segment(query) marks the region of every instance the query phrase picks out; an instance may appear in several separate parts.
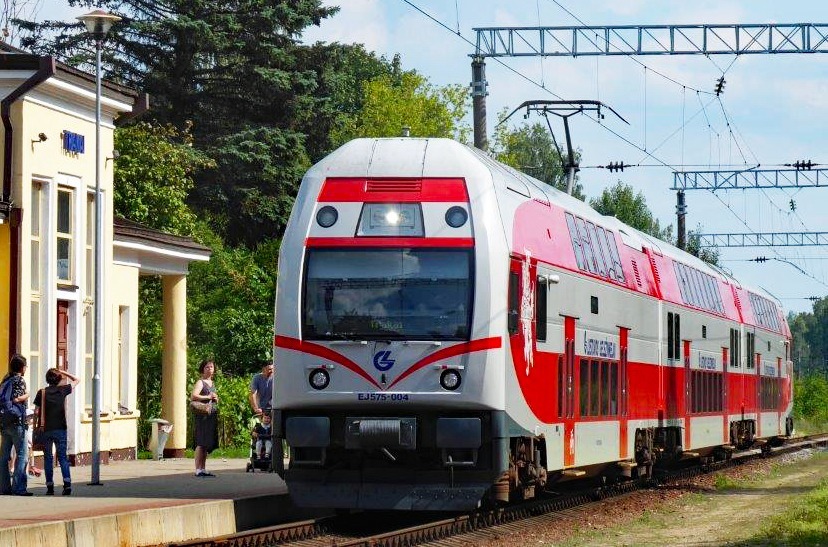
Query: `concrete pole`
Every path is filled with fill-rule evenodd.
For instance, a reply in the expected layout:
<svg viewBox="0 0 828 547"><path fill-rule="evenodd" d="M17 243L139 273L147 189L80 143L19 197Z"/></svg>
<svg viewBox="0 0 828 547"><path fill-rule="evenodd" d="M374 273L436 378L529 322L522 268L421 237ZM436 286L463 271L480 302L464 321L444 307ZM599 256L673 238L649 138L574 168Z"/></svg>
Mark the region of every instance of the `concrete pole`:
<svg viewBox="0 0 828 547"><path fill-rule="evenodd" d="M487 141L487 128L486 109L487 83L485 77L485 61L483 56L474 56L472 62L472 83L471 81L473 104L473 116L474 146L482 150L487 150L488 146Z"/></svg>
<svg viewBox="0 0 828 547"><path fill-rule="evenodd" d="M162 277L163 323L162 350L162 418L174 425L163 453L164 457L183 457L186 444L188 387L186 383L187 349L186 316L186 275L166 275Z"/></svg>

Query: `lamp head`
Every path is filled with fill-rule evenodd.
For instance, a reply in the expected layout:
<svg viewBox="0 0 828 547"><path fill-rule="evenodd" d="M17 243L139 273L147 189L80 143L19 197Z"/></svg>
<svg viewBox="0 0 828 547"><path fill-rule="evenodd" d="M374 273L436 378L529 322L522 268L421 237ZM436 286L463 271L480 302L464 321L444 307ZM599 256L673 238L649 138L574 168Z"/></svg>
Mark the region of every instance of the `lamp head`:
<svg viewBox="0 0 828 547"><path fill-rule="evenodd" d="M113 24L121 20L123 18L99 9L76 18L83 22L86 27L88 33L97 41L102 41L106 36Z"/></svg>

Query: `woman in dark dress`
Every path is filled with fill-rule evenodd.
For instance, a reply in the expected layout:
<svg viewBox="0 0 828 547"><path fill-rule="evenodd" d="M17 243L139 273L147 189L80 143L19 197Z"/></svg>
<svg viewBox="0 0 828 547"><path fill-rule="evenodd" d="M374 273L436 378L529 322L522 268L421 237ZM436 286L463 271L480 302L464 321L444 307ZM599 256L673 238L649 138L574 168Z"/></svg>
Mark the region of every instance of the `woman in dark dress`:
<svg viewBox="0 0 828 547"><path fill-rule="evenodd" d="M191 394L191 401L210 403L211 411L207 414L194 414L195 432L194 436L195 454L195 477L212 477L216 476L206 470L206 456L218 446L217 415L217 404L218 398L213 381L215 366L213 360L204 360L199 364L200 379L196 381Z"/></svg>

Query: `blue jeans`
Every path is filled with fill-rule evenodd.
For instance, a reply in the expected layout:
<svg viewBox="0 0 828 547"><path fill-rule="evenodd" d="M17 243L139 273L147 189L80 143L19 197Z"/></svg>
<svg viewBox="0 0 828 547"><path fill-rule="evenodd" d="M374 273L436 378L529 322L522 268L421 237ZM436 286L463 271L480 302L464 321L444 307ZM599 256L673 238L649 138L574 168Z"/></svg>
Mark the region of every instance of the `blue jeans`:
<svg viewBox="0 0 828 547"><path fill-rule="evenodd" d="M56 449L57 458L61 469L61 473L63 478L64 486L71 486L70 468L67 453L67 430L49 430L44 432L44 465L47 485L53 485L54 466L52 448L53 442Z"/></svg>
<svg viewBox="0 0 828 547"><path fill-rule="evenodd" d="M25 492L27 488L27 479L26 468L28 460L28 444L26 436L26 426L22 425L4 427L0 433L1 438L0 445L0 491L4 494L12 493L16 494ZM13 476L13 484L9 472L9 466L12 448L17 456Z"/></svg>

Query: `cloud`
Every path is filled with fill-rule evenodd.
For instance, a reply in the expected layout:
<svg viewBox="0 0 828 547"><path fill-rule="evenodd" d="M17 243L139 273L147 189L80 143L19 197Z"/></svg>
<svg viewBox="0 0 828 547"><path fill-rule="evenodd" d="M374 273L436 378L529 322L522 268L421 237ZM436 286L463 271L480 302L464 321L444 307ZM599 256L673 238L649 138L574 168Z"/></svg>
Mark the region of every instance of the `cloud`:
<svg viewBox="0 0 828 547"><path fill-rule="evenodd" d="M323 3L327 6L339 5L340 11L332 17L322 21L320 27L311 27L304 32L302 40L306 43L312 43L318 41L348 43L363 43L368 51L376 51L382 54L388 48L389 38L387 25L385 24L386 14L384 3L379 0L349 0L345 2L339 2L327 1Z"/></svg>

